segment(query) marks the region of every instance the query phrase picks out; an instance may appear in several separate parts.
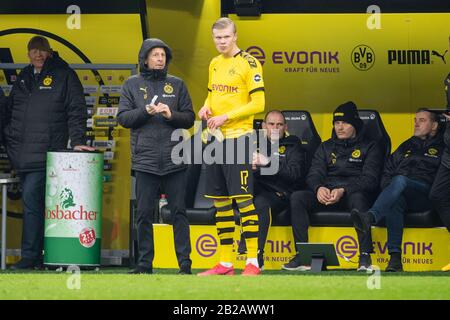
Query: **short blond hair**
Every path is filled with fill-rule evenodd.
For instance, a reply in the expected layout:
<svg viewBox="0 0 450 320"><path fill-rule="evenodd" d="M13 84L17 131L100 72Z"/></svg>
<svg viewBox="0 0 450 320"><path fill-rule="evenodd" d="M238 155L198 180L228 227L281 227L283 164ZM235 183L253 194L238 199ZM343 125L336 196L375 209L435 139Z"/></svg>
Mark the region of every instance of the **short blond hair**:
<svg viewBox="0 0 450 320"><path fill-rule="evenodd" d="M236 33L236 26L234 22L229 18L225 17L222 17L215 21L215 22L212 26L212 30L217 29L222 30L220 29L224 29L230 26L230 24L233 28L233 32Z"/></svg>

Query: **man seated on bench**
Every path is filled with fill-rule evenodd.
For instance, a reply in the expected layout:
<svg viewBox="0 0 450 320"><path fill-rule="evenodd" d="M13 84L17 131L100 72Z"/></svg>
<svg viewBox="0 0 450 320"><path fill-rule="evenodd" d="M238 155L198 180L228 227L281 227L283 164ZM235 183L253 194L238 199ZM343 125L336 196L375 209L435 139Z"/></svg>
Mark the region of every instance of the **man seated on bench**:
<svg viewBox="0 0 450 320"><path fill-rule="evenodd" d="M356 207L351 213L353 222L356 229L370 235L372 225L376 224L385 218L387 229L387 245L390 258L386 271L391 272L402 271L401 251L404 215L406 211L423 211L431 209L431 202L428 197L429 192L432 185L443 154L444 146L442 136L438 134L438 115L428 111L424 107L416 111L415 118L414 135L400 145L397 149L387 160L381 180L382 191L372 207L368 210L362 210Z"/></svg>
<svg viewBox="0 0 450 320"><path fill-rule="evenodd" d="M273 215L278 214L289 207L289 198L292 192L300 189L303 185L306 172L305 163L305 154L302 148L300 139L296 136L287 134L287 125L283 114L279 110L274 110L267 113L261 127L266 130L267 140L267 154L257 153L254 154L252 166L254 174L255 182L254 201L259 222L258 247L258 259L259 267L262 268L264 264L264 249L269 229ZM261 167L268 166L270 159L274 159L275 156L279 162L279 169L277 173L273 175L265 175L260 171ZM246 253L245 239L241 236L240 244L238 249L239 253ZM275 150L272 146L276 139L278 142L278 149Z"/></svg>
<svg viewBox="0 0 450 320"><path fill-rule="evenodd" d="M359 117L356 105L352 102L348 102L335 109L333 116L333 123L334 129L332 138L322 143L315 153L312 164L306 179L307 190L297 191L291 195L291 218L295 243L308 241L309 213L323 211L350 210L356 208L362 211L366 211L374 199L373 194L377 192L383 161L382 151L377 145L375 141L369 141L364 138L363 123ZM359 270L366 270L371 268L371 261L370 254L374 251L370 235L357 231L360 244ZM300 271L309 270L311 267L301 265L300 258L298 253L286 264L282 266L283 270Z"/></svg>

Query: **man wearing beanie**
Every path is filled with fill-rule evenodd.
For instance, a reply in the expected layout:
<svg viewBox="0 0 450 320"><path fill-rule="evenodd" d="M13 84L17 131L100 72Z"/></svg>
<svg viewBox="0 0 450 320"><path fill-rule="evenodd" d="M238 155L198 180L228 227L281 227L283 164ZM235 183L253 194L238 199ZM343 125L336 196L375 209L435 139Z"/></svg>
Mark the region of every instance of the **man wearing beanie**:
<svg viewBox="0 0 450 320"><path fill-rule="evenodd" d="M307 189L294 192L291 196L291 218L295 243L302 242L308 242L309 213L320 211L335 211L340 210L349 211L353 209L364 211L368 209L374 199L373 195L378 191L379 177L382 169L383 159L382 151L377 145L375 141L369 141L364 138L363 121L359 118L356 106L352 101L341 105L333 113L333 133L331 138L320 145L315 154L308 174L306 178ZM371 270L371 259L370 255L373 251L372 240L370 234L357 231L360 247L360 251L358 271ZM309 270L311 267L301 265L298 252L288 263L282 266L283 270L300 271Z"/></svg>
<svg viewBox="0 0 450 320"><path fill-rule="evenodd" d="M355 228L368 235L371 233L371 226L376 224L385 218L387 230L387 245L390 258L386 271L391 272L403 271L401 256L402 250L403 221L405 212L417 212L429 210L431 206L428 196L441 160L444 149L443 137L438 133L438 115L423 108L416 112L415 117L414 136L402 143L388 159L385 165L381 181L382 192L369 210L354 209L351 214Z"/></svg>
<svg viewBox="0 0 450 320"><path fill-rule="evenodd" d="M13 168L17 172L22 184L23 220L21 255L21 260L11 268L15 269L28 269L39 268L42 264L42 256L44 232L45 186L46 153L50 150L59 150L67 148L69 138L72 146L75 150L94 150L85 145L86 118L87 114L84 95L82 86L75 72L50 47L48 40L41 36L34 36L27 45L30 64L22 69L12 87L5 116L5 136L7 152Z"/></svg>

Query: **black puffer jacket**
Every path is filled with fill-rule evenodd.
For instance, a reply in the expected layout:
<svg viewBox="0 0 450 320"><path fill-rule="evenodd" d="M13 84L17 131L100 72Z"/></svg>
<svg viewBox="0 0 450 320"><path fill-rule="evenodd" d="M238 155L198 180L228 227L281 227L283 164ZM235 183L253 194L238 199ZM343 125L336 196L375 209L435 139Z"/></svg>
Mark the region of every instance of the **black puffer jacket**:
<svg viewBox="0 0 450 320"><path fill-rule="evenodd" d="M388 159L385 166L382 178L381 185L383 189L390 183L392 178L397 175L402 175L414 180L420 181L430 186L432 185L438 168L439 167L444 148L443 140L441 135L437 135L437 136L423 140L414 136L402 143L392 155Z"/></svg>
<svg viewBox="0 0 450 320"><path fill-rule="evenodd" d="M257 170L255 173L255 179L258 185L266 190L284 193L286 195L290 195L293 191L298 190L303 186L306 173L305 160L305 153L301 146L301 142L299 138L293 135L289 136L286 136L279 140L279 146L278 150L273 150L271 143L267 141L268 147L268 156L270 153L270 158L278 158L279 164L279 169L277 173L273 175L261 175L261 171Z"/></svg>
<svg viewBox="0 0 450 320"><path fill-rule="evenodd" d="M147 39L143 43L139 53L140 74L131 77L123 84L118 114L118 121L124 128L131 128L131 145L132 169L159 175L163 175L180 170L185 169L186 165L173 163L171 157L172 149L179 142L171 140L172 132L176 129L181 128L188 129L193 125L195 117L190 96L184 82L179 78L166 74L167 67L171 59L171 52L169 46L157 39ZM148 69L144 63L148 52L155 47L163 47L166 52L166 69L161 72L154 72ZM145 106L150 103L155 95L159 96L154 104L163 103L169 106L172 116L170 120L166 120L163 116L159 114L152 116L147 113Z"/></svg>
<svg viewBox="0 0 450 320"><path fill-rule="evenodd" d="M33 66L29 65L21 71L13 85L8 106L5 133L7 152L13 168L20 172L44 170L46 165L46 151L66 149L70 137L72 146L85 145L86 120L87 116L85 99L82 85L74 71L55 52L52 57L47 58L37 80L35 79Z"/></svg>
<svg viewBox="0 0 450 320"><path fill-rule="evenodd" d="M353 139L345 140L338 139L334 136L320 145L314 156L311 167L306 179L307 186L316 193L319 187L326 187L330 189L343 188L347 194L358 192L363 192L367 193L376 192L379 188L379 179L383 164L383 156L380 147L373 141L365 140L363 132Z"/></svg>

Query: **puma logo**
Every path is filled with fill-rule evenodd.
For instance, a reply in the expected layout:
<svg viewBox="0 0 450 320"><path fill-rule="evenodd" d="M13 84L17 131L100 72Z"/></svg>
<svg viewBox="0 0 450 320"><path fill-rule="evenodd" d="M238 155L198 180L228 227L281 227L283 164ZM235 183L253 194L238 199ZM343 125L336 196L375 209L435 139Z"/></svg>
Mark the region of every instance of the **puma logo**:
<svg viewBox="0 0 450 320"><path fill-rule="evenodd" d="M439 54L437 51L433 50L432 51L431 55L433 56L433 55L441 58L444 63L446 64L445 56L448 51L447 49L443 54L444 55Z"/></svg>
<svg viewBox="0 0 450 320"><path fill-rule="evenodd" d="M139 88L140 90L144 92L144 99L147 99L148 95L147 94L147 87L143 88Z"/></svg>

